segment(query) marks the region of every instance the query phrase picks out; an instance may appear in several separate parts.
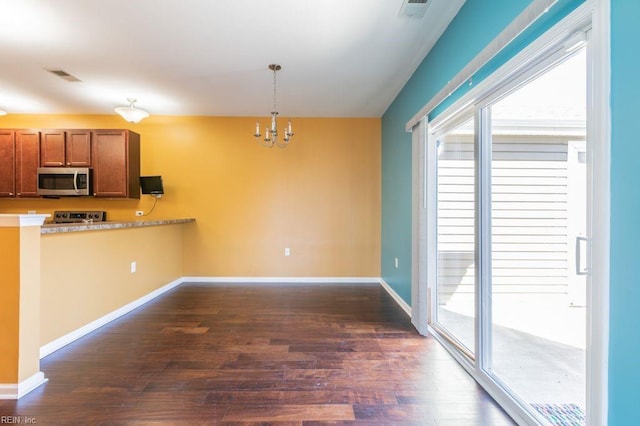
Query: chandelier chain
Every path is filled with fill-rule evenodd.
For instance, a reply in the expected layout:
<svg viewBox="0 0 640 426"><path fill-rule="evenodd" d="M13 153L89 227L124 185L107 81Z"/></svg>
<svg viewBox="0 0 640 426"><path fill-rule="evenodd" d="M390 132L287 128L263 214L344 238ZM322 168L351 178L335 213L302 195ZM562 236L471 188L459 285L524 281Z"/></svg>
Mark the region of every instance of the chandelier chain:
<svg viewBox="0 0 640 426"><path fill-rule="evenodd" d="M276 87L277 83L276 76L277 73L276 68L274 68L273 73L273 109L272 111L277 114L276 103Z"/></svg>

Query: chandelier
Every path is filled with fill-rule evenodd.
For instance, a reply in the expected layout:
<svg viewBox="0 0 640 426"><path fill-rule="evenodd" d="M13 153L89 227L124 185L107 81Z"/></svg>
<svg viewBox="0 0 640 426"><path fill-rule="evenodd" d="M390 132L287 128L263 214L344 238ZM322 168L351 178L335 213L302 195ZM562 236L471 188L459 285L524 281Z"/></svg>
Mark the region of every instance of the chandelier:
<svg viewBox="0 0 640 426"><path fill-rule="evenodd" d="M270 127L265 128L264 139L260 132L260 123L256 121L256 127L254 136L260 145L271 148L275 145L282 149L287 146L293 136L291 120L288 120L288 126L282 129L282 137L279 138L280 135L277 126L277 118L278 114L276 106L276 74L282 67L277 64L270 64L268 68L273 71L273 109L271 113L271 123Z"/></svg>

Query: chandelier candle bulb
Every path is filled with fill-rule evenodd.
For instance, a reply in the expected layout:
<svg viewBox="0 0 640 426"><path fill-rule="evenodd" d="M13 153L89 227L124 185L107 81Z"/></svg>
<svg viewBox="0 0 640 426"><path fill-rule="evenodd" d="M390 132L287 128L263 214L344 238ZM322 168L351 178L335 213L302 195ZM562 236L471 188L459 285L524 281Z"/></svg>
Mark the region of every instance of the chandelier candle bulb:
<svg viewBox="0 0 640 426"><path fill-rule="evenodd" d="M259 122L256 122L256 129L255 136L258 137L260 136Z"/></svg>

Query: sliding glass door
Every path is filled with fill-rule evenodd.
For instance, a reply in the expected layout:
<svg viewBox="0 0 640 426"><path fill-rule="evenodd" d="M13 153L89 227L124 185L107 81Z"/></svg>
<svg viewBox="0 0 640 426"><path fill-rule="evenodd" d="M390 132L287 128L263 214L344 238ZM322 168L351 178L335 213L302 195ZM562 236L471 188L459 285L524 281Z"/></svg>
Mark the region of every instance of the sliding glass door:
<svg viewBox="0 0 640 426"><path fill-rule="evenodd" d="M474 152L474 118L465 120L437 138L436 174L437 184L437 257L436 303L434 325L440 329L446 337L470 358L474 358L475 344L475 294L476 280L475 265L476 257L475 240L476 232L475 209L475 184L476 178Z"/></svg>
<svg viewBox="0 0 640 426"><path fill-rule="evenodd" d="M474 374L504 394L530 417L542 423L579 425L585 423L587 326L591 258L592 152L587 130L589 80L586 36L583 32L576 45L563 45L461 110L432 124L428 141L429 167L433 167L436 184L430 197L435 203L431 219L433 235L430 240L437 250L431 252L431 326L438 336Z"/></svg>
<svg viewBox="0 0 640 426"><path fill-rule="evenodd" d="M491 242L490 289L488 302L491 310L491 355L487 371L499 382L545 417L560 416L577 424L584 419L585 399L586 280L588 231L586 117L586 49L582 49L502 98L485 107L490 113L490 178L490 227L487 231Z"/></svg>

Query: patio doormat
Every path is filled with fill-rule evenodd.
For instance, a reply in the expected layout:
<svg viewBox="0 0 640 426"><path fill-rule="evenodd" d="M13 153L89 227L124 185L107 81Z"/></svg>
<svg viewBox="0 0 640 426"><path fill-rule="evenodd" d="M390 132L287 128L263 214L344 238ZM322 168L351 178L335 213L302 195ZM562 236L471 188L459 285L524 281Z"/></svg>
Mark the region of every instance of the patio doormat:
<svg viewBox="0 0 640 426"><path fill-rule="evenodd" d="M546 418L551 424L559 426L584 426L586 423L586 419L584 411L578 406L574 404L531 404L534 408Z"/></svg>

